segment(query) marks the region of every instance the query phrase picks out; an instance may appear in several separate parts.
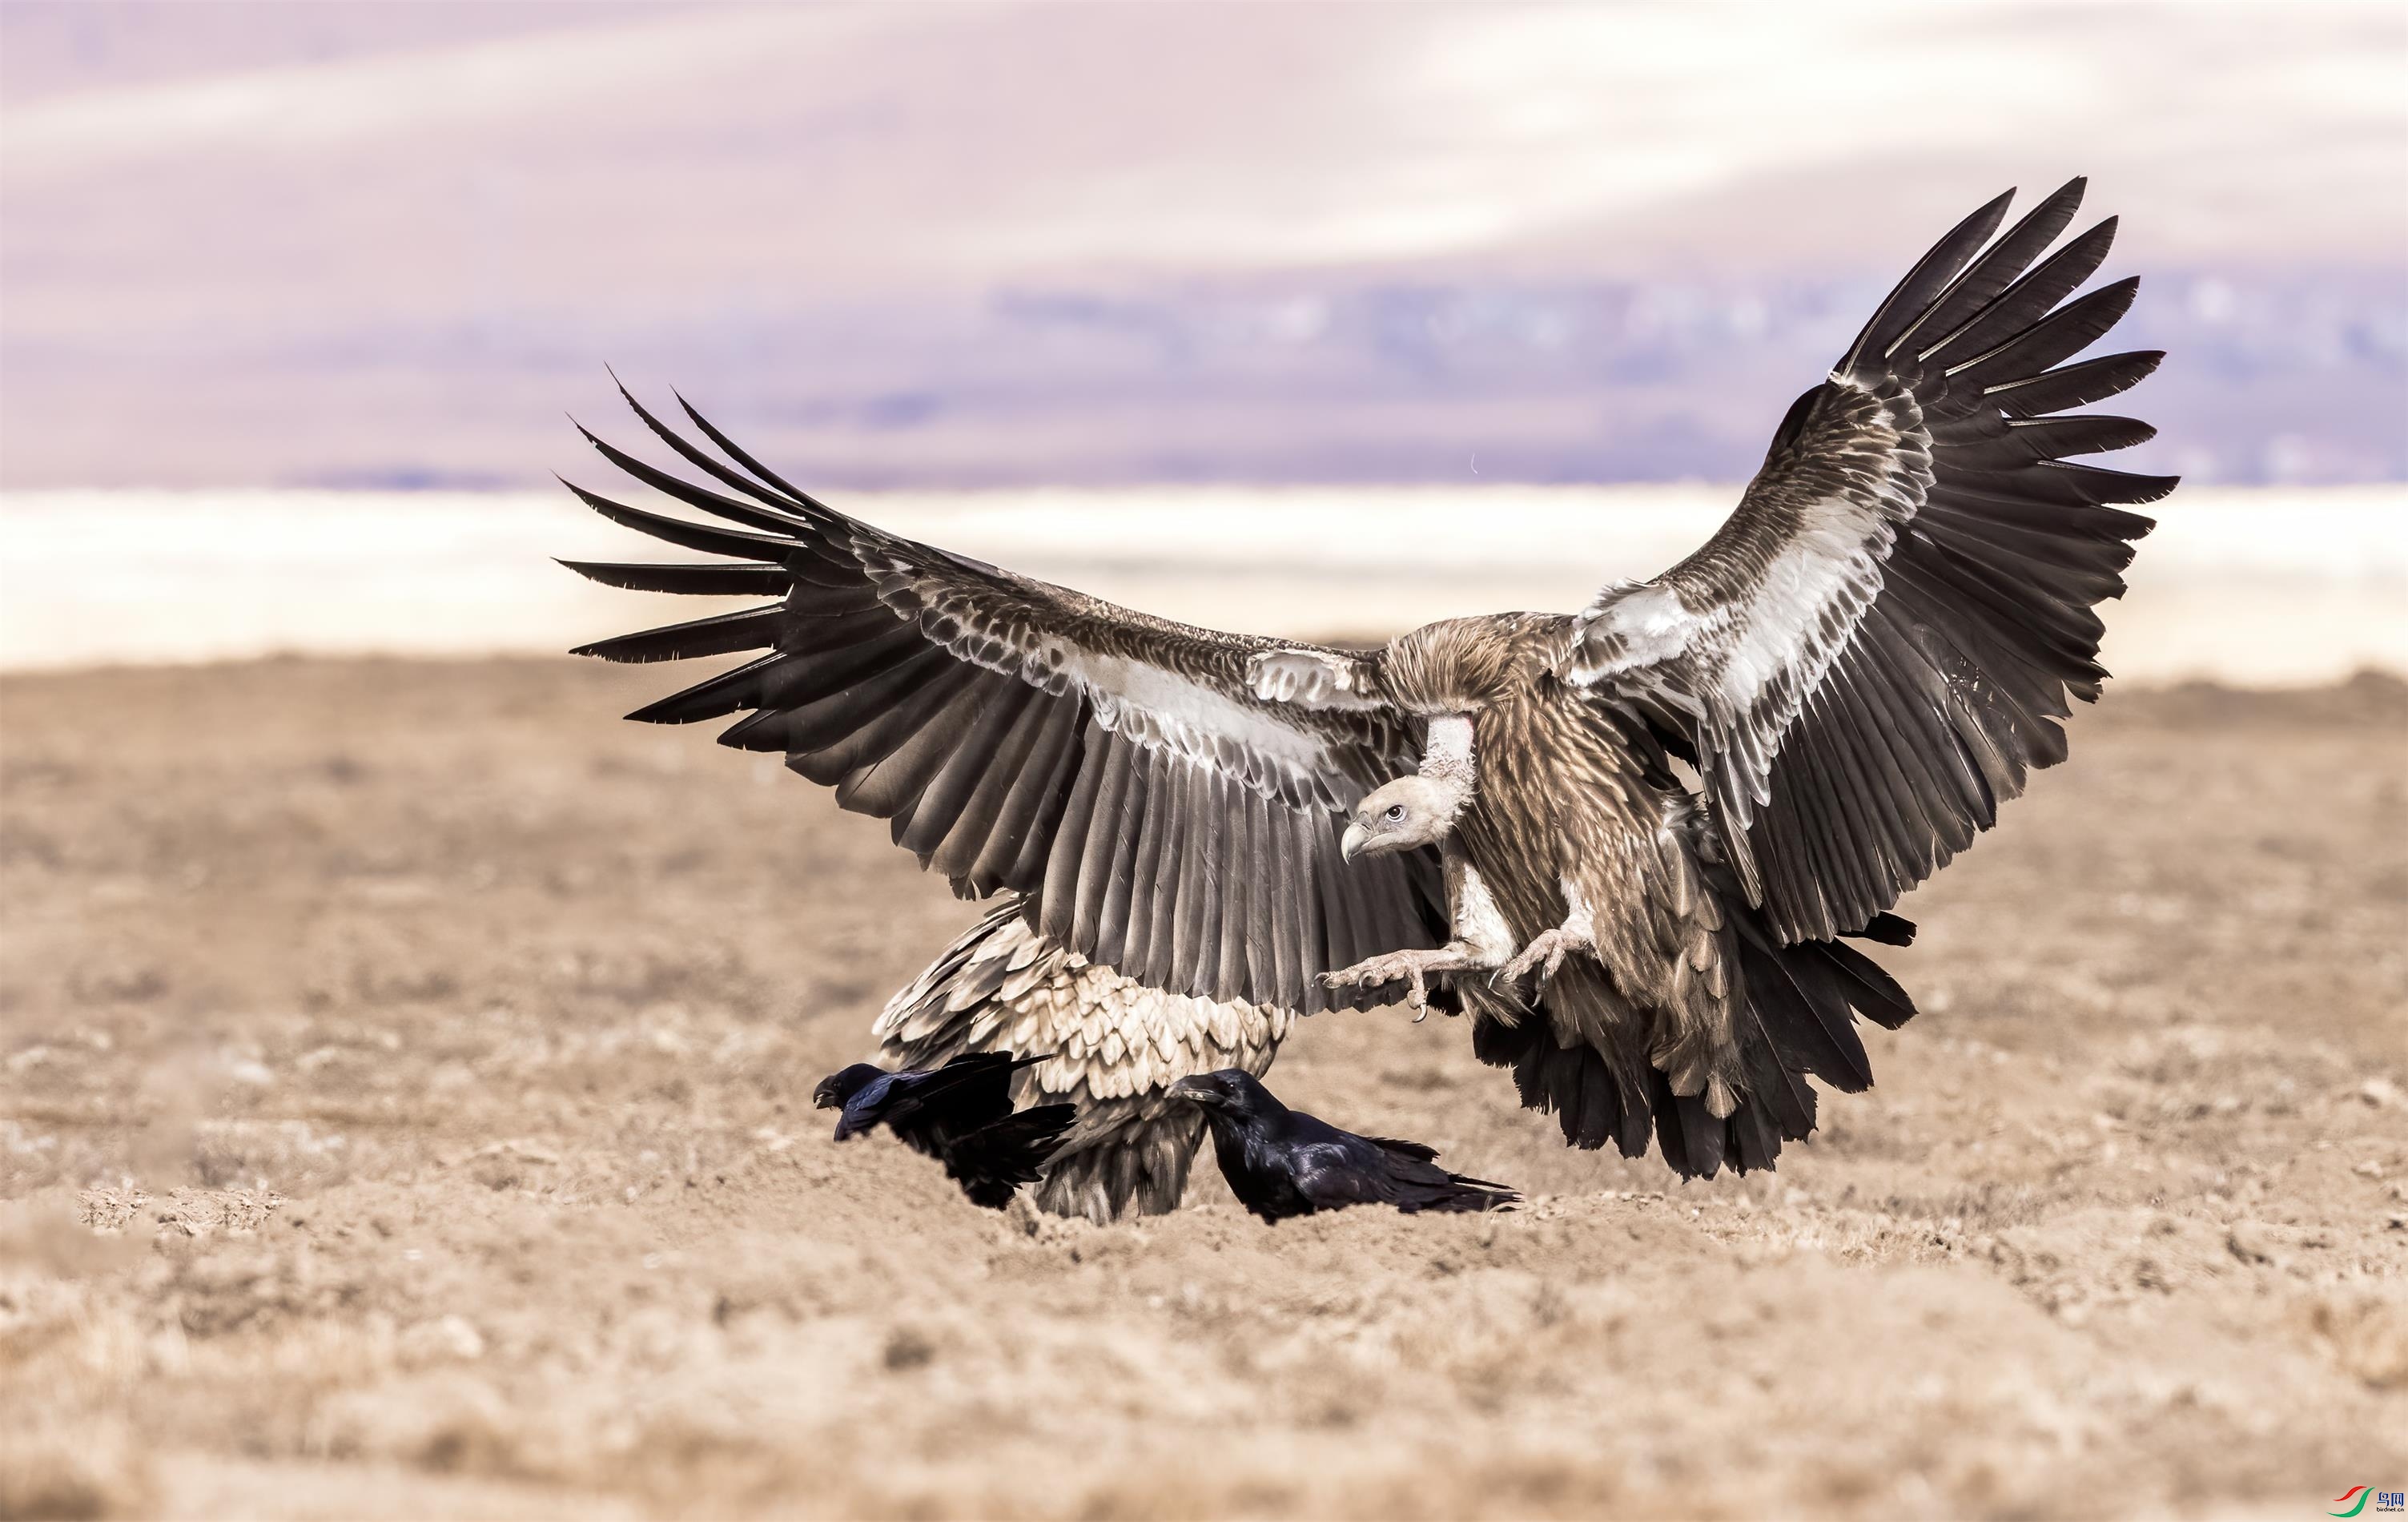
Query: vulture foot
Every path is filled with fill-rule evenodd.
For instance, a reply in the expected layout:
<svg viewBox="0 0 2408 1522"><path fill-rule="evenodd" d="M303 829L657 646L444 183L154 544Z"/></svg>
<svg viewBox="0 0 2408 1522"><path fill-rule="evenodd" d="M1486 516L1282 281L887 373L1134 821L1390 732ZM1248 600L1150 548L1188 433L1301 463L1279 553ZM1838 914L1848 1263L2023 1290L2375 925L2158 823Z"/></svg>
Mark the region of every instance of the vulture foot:
<svg viewBox="0 0 2408 1522"><path fill-rule="evenodd" d="M1326 987L1371 986L1400 981L1407 983L1407 1002L1417 1024L1428 1014L1427 979L1430 975L1469 969L1483 965L1463 948L1451 946L1433 950L1406 950L1371 957L1343 969L1321 973L1320 981Z"/></svg>
<svg viewBox="0 0 2408 1522"><path fill-rule="evenodd" d="M1538 987L1542 987L1555 976L1566 955L1573 952L1594 952L1594 942L1584 929L1569 925L1549 929L1535 937L1491 978L1492 986L1511 989L1536 968Z"/></svg>

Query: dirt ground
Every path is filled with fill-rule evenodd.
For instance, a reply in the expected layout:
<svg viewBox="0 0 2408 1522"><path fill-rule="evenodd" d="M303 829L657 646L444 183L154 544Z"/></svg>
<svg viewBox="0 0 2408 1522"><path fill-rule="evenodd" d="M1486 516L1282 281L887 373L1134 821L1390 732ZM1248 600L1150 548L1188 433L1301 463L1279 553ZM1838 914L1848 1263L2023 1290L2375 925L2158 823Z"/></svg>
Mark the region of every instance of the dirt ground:
<svg viewBox="0 0 2408 1522"><path fill-rule="evenodd" d="M807 1096L819 1074L864 1054L868 1018L971 912L779 763L616 721L665 678L562 660L476 664L300 662L16 678L1 682L0 1513L282 1516L2128 1515L2318 1516L2348 1486L2408 1481L2408 691L2384 679L2288 696L2117 689L1998 832L1907 904L1923 940L1885 956L1926 1010L1899 1034L1869 1033L1880 1086L1825 1101L1825 1130L1771 1175L1678 1186L1657 1164L1569 1153L1449 1022L1383 1012L1307 1022L1271 1074L1286 1098L1344 1124L1431 1141L1455 1167L1527 1191L1518 1214L1425 1220L1364 1211L1265 1228L1210 1180L1178 1215L1109 1228L970 1209L925 1162L883 1138L837 1148Z"/></svg>

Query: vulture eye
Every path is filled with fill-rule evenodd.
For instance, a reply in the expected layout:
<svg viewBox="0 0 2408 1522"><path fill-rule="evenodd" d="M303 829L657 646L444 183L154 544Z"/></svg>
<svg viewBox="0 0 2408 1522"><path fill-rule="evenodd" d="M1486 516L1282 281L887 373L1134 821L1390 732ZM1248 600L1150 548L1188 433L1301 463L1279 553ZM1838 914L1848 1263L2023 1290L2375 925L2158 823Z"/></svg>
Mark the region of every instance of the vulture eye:
<svg viewBox="0 0 2408 1522"><path fill-rule="evenodd" d="M1401 822L1405 817L1407 811L1405 806L1399 803L1391 805L1383 811L1383 818L1385 822L1395 823Z"/></svg>

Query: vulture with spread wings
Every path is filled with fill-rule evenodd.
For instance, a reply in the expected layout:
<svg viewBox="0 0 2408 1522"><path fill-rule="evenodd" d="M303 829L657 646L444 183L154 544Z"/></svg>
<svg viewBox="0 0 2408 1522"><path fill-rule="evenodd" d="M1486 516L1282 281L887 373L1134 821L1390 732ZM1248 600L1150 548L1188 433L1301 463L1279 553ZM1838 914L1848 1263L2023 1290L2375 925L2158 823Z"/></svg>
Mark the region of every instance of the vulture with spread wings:
<svg viewBox="0 0 2408 1522"><path fill-rule="evenodd" d="M2032 768L2063 760L2068 697L2099 696L2098 616L2150 521L2119 507L2162 497L2174 481L2066 462L2149 438L2132 419L2061 413L2130 388L2161 356L2141 352L2070 363L2129 307L2132 280L2069 298L2106 254L2112 218L2047 254L2082 198L2076 179L1999 236L2008 195L1952 229L1887 296L1823 383L1798 398L1731 518L1699 551L1651 582L1607 587L1583 612L1447 620L1364 653L1218 633L1157 620L881 531L838 513L768 470L687 408L715 455L636 408L663 443L723 492L592 441L615 467L717 521L653 513L571 487L610 519L722 561L572 567L630 589L775 596L767 605L585 647L618 661L765 653L630 716L672 724L744 714L722 741L779 754L993 911L891 1003L877 1026L892 1057L919 1067L965 1050L1035 1055L1025 1098L1082 1104L1039 1203L1098 1216L1176 1204L1199 1130L1167 1093L1179 1078L1234 1066L1259 1074L1297 1015L1394 987L1473 1016L1473 1043L1579 1146L1660 1151L1684 1175L1763 1167L1814 1125L1813 1076L1846 1091L1871 1082L1856 1015L1893 1027L1914 1012L1907 995L1843 936L1904 944L1913 929L1889 908L1989 826Z"/></svg>

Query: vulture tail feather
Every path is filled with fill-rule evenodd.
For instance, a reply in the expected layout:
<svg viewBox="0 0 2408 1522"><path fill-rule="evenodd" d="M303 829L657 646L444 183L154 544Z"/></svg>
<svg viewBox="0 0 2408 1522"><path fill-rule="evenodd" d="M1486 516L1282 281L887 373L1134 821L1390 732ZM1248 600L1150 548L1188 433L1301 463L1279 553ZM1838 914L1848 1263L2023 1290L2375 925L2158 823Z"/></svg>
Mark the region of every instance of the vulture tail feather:
<svg viewBox="0 0 2408 1522"><path fill-rule="evenodd" d="M1854 1010L1892 1027L1913 1015L1913 1003L1886 973L1854 950L1833 941L1776 942L1759 910L1739 911L1732 945L1738 959L1735 1022L1744 1090L1730 1115L1717 1118L1707 1109L1705 1095L1675 1095L1666 1073L1650 1071L1647 1095L1656 1142L1667 1165L1685 1177L1712 1178L1725 1168L1741 1174L1774 1166L1784 1142L1809 1139L1816 1125L1817 1100L1810 1074L1842 1091L1855 1092L1871 1085L1870 1067L1854 1029ZM1912 928L1894 918L1865 926L1886 937L1904 938ZM1501 1048L1506 1033L1490 1032L1485 1040Z"/></svg>

